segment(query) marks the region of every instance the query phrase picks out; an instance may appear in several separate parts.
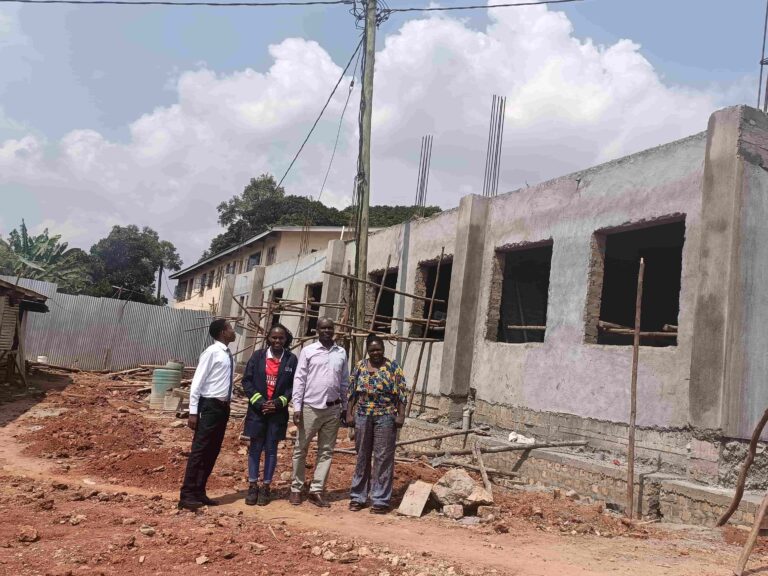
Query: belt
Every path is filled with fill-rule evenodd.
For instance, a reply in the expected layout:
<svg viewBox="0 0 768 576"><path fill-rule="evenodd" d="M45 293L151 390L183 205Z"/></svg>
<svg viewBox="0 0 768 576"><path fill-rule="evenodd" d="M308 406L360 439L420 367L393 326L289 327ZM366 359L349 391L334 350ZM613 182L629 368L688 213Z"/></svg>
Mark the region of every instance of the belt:
<svg viewBox="0 0 768 576"><path fill-rule="evenodd" d="M337 405L341 403L341 400L339 399L336 400L331 402L327 402L326 405L327 407L331 407Z"/></svg>
<svg viewBox="0 0 768 576"><path fill-rule="evenodd" d="M205 397L201 397L201 400L203 400L215 402L223 406L229 407L230 405L230 401L217 398Z"/></svg>

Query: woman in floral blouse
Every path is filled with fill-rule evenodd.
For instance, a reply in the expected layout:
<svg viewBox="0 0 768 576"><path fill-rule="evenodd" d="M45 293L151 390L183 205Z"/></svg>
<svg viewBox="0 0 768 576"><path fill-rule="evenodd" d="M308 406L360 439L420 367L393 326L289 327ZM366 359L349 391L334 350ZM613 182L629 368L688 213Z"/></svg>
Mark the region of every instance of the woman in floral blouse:
<svg viewBox="0 0 768 576"><path fill-rule="evenodd" d="M369 493L372 501L371 513L383 514L389 510L394 472L395 447L397 431L404 423L407 397L405 376L397 362L384 357L384 341L378 336L372 334L367 337L368 359L360 361L350 375L349 400L346 421L355 425L355 438L357 457L356 467L352 482L349 509L357 512L367 505Z"/></svg>

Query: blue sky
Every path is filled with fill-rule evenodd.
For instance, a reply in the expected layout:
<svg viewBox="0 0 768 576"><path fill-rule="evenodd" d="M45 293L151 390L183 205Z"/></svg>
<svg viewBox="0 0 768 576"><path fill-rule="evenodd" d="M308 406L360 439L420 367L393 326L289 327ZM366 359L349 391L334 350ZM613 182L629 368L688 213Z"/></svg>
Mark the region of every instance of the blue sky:
<svg viewBox="0 0 768 576"><path fill-rule="evenodd" d="M50 226L86 249L115 223L149 225L179 245L186 262L194 260L217 230L215 205L239 191L252 174L283 171L358 40L349 7L279 8L213 8L22 6L0 6L0 193L16 199L10 211L0 215L0 234L5 234L24 217L32 228ZM491 93L509 94L502 190L551 177L706 128L706 116L718 106L740 103L754 104L765 4L763 0L590 0L543 9L502 9L452 14L430 19L423 14L395 15L380 28L378 40L382 73L377 72L374 165L375 202L410 202L418 163L418 143L423 133L436 133L430 201L449 207L481 185L478 177L464 175L482 164ZM341 93L287 184L291 192L312 195L325 169L344 97ZM352 113L346 117L340 153L329 181L328 201L343 206L351 190L356 135ZM561 150L546 134L549 129L575 134L582 145ZM642 105L667 117L626 119ZM389 7L427 5L423 0L389 0ZM551 79L538 73L552 64L562 68ZM202 159L211 159L211 164L200 170Z"/></svg>

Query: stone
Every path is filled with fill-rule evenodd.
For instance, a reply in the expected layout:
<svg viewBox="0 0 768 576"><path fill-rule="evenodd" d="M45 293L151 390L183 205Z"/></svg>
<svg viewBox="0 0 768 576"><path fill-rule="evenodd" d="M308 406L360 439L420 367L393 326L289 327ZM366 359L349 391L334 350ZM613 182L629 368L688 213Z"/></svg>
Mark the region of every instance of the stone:
<svg viewBox="0 0 768 576"><path fill-rule="evenodd" d="M479 505L477 511L477 516L481 518L495 517L499 514L500 510L498 507L483 505Z"/></svg>
<svg viewBox="0 0 768 576"><path fill-rule="evenodd" d="M484 505L490 505L494 503L493 494L489 492L483 487L475 486L475 487L469 496L462 501L466 506L473 507Z"/></svg>
<svg viewBox="0 0 768 576"><path fill-rule="evenodd" d="M315 556L321 556L323 552L322 548L318 546L314 546L311 551L312 555Z"/></svg>
<svg viewBox="0 0 768 576"><path fill-rule="evenodd" d="M54 500L50 499L49 499L41 501L38 506L40 510L49 511L47 510L52 510L54 507Z"/></svg>
<svg viewBox="0 0 768 576"><path fill-rule="evenodd" d="M322 555L323 559L330 562L335 561L337 558L336 554L330 550L326 550Z"/></svg>
<svg viewBox="0 0 768 576"><path fill-rule="evenodd" d="M197 565L201 565L205 564L209 562L209 558L208 557L204 555L199 555L195 560Z"/></svg>
<svg viewBox="0 0 768 576"><path fill-rule="evenodd" d="M461 519L464 515L464 510L462 504L448 504L443 507L443 514L448 518L456 520Z"/></svg>
<svg viewBox="0 0 768 576"><path fill-rule="evenodd" d="M454 504L459 504L473 493L476 487L475 482L464 469L458 468L449 471L434 484L432 488L432 493L442 506Z"/></svg>
<svg viewBox="0 0 768 576"><path fill-rule="evenodd" d="M341 563L351 563L358 562L359 558L356 552L352 551L348 551L341 554L338 560Z"/></svg>
<svg viewBox="0 0 768 576"><path fill-rule="evenodd" d="M17 538L19 542L28 543L32 543L38 541L40 537L37 531L33 526L25 525L20 527L17 534Z"/></svg>
<svg viewBox="0 0 768 576"><path fill-rule="evenodd" d="M169 426L172 428L183 428L186 426L186 422L182 420L174 420Z"/></svg>
<svg viewBox="0 0 768 576"><path fill-rule="evenodd" d="M364 557L371 556L372 552L369 548L365 546L362 546L358 548L357 553L359 557Z"/></svg>
<svg viewBox="0 0 768 576"><path fill-rule="evenodd" d="M139 563L142 564L144 563L146 557L143 555L139 557Z"/></svg>
<svg viewBox="0 0 768 576"><path fill-rule="evenodd" d="M577 492L573 490L570 490L565 493L565 497L573 501L579 500L579 496Z"/></svg>
<svg viewBox="0 0 768 576"><path fill-rule="evenodd" d="M429 483L421 481L416 481L410 484L402 500L397 512L402 515L412 517L420 517L428 501L433 488Z"/></svg>
<svg viewBox="0 0 768 576"><path fill-rule="evenodd" d="M72 526L76 526L80 524L83 520L87 519L85 515L77 514L79 515L74 515L69 517L69 522Z"/></svg>
<svg viewBox="0 0 768 576"><path fill-rule="evenodd" d="M148 525L142 525L139 529L140 532L144 535L148 537L150 537L154 536L156 532L154 528Z"/></svg>
<svg viewBox="0 0 768 576"><path fill-rule="evenodd" d="M557 488L554 488L553 491L553 499L560 499L562 495L561 489Z"/></svg>
<svg viewBox="0 0 768 576"><path fill-rule="evenodd" d="M285 471L281 473L280 477L281 481L282 481L286 482L291 480L292 478L292 473L289 471Z"/></svg>
<svg viewBox="0 0 768 576"><path fill-rule="evenodd" d="M134 518L125 518L122 520L122 524L125 525L132 525L136 524L137 520Z"/></svg>

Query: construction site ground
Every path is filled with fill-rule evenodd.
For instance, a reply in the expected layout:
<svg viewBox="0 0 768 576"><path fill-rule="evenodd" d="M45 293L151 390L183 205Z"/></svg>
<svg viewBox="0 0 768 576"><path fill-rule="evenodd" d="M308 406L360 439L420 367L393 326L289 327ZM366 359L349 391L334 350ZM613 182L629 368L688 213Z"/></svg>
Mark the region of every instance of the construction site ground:
<svg viewBox="0 0 768 576"><path fill-rule="evenodd" d="M417 520L392 513L382 516L347 511L347 493L355 456L336 453L329 484L330 509L319 509L307 503L295 508L286 502L292 442L281 443L274 489L277 499L264 507L246 507L243 498L247 487L245 446L239 442L240 418L231 421L223 449L209 485L210 494L221 499L223 504L194 513L175 509L192 433L172 414L150 411L139 388L93 374L49 372L35 373L30 383L41 392L22 396L5 387L0 394L0 575L182 574L328 576L334 575L419 576L456 574L549 576L612 575L730 575L747 533L732 526L720 529L627 522L601 504L573 501L545 489L494 487L494 498L500 510L489 522L476 519L450 520L433 510ZM396 464L395 506L412 480L436 481L445 471L421 462ZM768 573L768 548L760 543L749 562L754 574ZM340 447L350 446L344 431L340 432Z"/></svg>

